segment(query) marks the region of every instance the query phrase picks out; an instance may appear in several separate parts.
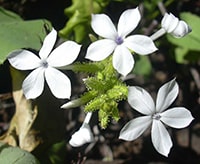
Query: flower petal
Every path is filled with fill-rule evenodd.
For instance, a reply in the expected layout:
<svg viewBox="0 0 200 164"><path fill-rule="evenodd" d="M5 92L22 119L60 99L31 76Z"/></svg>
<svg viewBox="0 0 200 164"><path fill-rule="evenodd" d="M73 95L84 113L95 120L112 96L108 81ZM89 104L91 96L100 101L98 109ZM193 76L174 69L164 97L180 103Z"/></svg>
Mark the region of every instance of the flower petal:
<svg viewBox="0 0 200 164"><path fill-rule="evenodd" d="M179 21L180 20L171 13L170 14L166 13L165 14L161 22L161 24L162 28L163 28L169 33L171 33L177 26Z"/></svg>
<svg viewBox="0 0 200 164"><path fill-rule="evenodd" d="M157 120L153 120L151 134L152 142L155 149L161 154L167 157L173 144L172 143L171 138L169 134L164 126L161 122Z"/></svg>
<svg viewBox="0 0 200 164"><path fill-rule="evenodd" d="M92 20L91 24L92 28L93 29L95 33L104 38L115 40L115 39L117 36L117 32L115 27L113 23L109 17L107 15L103 14L93 14L92 16Z"/></svg>
<svg viewBox="0 0 200 164"><path fill-rule="evenodd" d="M57 35L57 31L54 29L52 29L52 30L45 38L42 46L39 52L39 55L41 59L46 59L50 53L53 48L54 45L56 41Z"/></svg>
<svg viewBox="0 0 200 164"><path fill-rule="evenodd" d="M124 37L126 36L136 28L141 18L141 15L139 11L138 7L134 9L131 9L124 11L120 17L118 24L118 34L119 36Z"/></svg>
<svg viewBox="0 0 200 164"><path fill-rule="evenodd" d="M48 64L54 67L59 67L68 65L72 63L77 57L80 51L80 49L81 45L80 45L75 42L71 41L67 41L63 43L55 49L54 49L47 59Z"/></svg>
<svg viewBox="0 0 200 164"><path fill-rule="evenodd" d="M155 106L154 102L152 98L147 91L140 87L136 86L131 86L133 87L129 87L128 92L129 90L128 95L128 101L132 108L133 108L139 112L146 115L153 115L151 114L155 113Z"/></svg>
<svg viewBox="0 0 200 164"><path fill-rule="evenodd" d="M179 89L178 86L177 82L176 82L175 78L173 79L162 86L160 88L157 95L156 106L156 110L157 112L161 112L168 108L176 98L178 94Z"/></svg>
<svg viewBox="0 0 200 164"><path fill-rule="evenodd" d="M122 139L127 141L131 141L136 139L140 136L141 136L144 131L150 126L152 121L151 116L141 116L143 117L139 117L130 121L124 126L120 132L119 140L120 139Z"/></svg>
<svg viewBox="0 0 200 164"><path fill-rule="evenodd" d="M83 123L83 124L78 131L73 134L69 142L70 145L74 147L79 147L87 143L93 142L94 140L94 138L89 125L85 123Z"/></svg>
<svg viewBox="0 0 200 164"><path fill-rule="evenodd" d="M113 57L113 66L118 72L124 76L125 76L129 73L130 73L133 68L134 64L134 60L132 55L128 49L126 47L122 46L117 46L114 52Z"/></svg>
<svg viewBox="0 0 200 164"><path fill-rule="evenodd" d="M29 51L25 50L16 50L18 51L14 51L8 55L8 60L13 67L20 70L31 70L36 68L40 66L40 58L38 57L33 53Z"/></svg>
<svg viewBox="0 0 200 164"><path fill-rule="evenodd" d="M109 56L114 50L116 46L117 46L115 42L109 39L101 39L103 40L99 40L93 43L88 47L87 52L85 58L89 59L93 61L99 61L103 60Z"/></svg>
<svg viewBox="0 0 200 164"><path fill-rule="evenodd" d="M163 113L160 114L161 118L159 119L167 125L174 128L183 128L189 125L194 118L193 117L190 112L190 111L183 107L175 107L163 112Z"/></svg>
<svg viewBox="0 0 200 164"><path fill-rule="evenodd" d="M180 20L178 24L171 34L175 37L179 38L183 37L192 31L191 27L189 27L187 23L181 20Z"/></svg>
<svg viewBox="0 0 200 164"><path fill-rule="evenodd" d="M44 69L40 67L34 70L27 76L23 82L22 87L24 94L27 99L34 99L41 95L42 92L44 88Z"/></svg>
<svg viewBox="0 0 200 164"><path fill-rule="evenodd" d="M142 35L134 35L127 37L124 41L124 43L128 48L141 55L147 55L156 51L157 49L154 43L150 37Z"/></svg>
<svg viewBox="0 0 200 164"><path fill-rule="evenodd" d="M56 98L70 98L71 94L71 83L69 79L65 74L58 70L52 67L48 67L45 72L45 77L48 85L51 91Z"/></svg>

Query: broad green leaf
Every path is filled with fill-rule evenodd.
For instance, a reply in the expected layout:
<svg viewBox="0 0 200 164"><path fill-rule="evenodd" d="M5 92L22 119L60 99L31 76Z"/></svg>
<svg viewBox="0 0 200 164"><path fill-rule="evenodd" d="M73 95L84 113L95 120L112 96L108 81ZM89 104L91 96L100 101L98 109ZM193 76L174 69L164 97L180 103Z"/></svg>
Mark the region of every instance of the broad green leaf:
<svg viewBox="0 0 200 164"><path fill-rule="evenodd" d="M180 18L186 22L192 28L192 32L187 35L184 37L179 39L175 38L169 34L170 35L167 35L168 40L172 43L178 46L186 48L190 50L196 51L200 51L200 33L199 26L200 28L200 17L191 13L187 12L184 12L180 14Z"/></svg>
<svg viewBox="0 0 200 164"><path fill-rule="evenodd" d="M26 151L21 149L18 147L13 147L8 145L4 143L0 143L0 163L3 164L39 164L39 161L30 153Z"/></svg>
<svg viewBox="0 0 200 164"><path fill-rule="evenodd" d="M24 48L28 48L36 50L39 50L41 46L41 43L46 35L45 26L45 25L50 28L51 28L51 23L46 20L36 20L24 21L19 17L15 14L9 11L5 10L1 8L0 11L0 64L4 62L5 61L8 54L12 51L18 49Z"/></svg>
<svg viewBox="0 0 200 164"><path fill-rule="evenodd" d="M0 7L0 17L1 23L6 22L18 21L22 21L23 19L18 15L10 11L3 9L5 8Z"/></svg>

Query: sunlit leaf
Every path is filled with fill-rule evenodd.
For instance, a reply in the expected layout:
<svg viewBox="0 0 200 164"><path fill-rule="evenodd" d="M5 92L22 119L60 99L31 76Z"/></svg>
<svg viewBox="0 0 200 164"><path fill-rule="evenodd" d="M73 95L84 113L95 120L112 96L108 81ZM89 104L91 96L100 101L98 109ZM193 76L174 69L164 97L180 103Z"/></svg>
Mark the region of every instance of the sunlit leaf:
<svg viewBox="0 0 200 164"><path fill-rule="evenodd" d="M5 10L2 8L0 8L0 59L0 64L4 62L5 61L8 54L12 51L18 49L24 48L28 48L32 49L39 50L42 44L41 43L46 35L45 26L51 29L51 25L49 21L45 20L36 20L24 21L18 16L16 14L9 11Z"/></svg>

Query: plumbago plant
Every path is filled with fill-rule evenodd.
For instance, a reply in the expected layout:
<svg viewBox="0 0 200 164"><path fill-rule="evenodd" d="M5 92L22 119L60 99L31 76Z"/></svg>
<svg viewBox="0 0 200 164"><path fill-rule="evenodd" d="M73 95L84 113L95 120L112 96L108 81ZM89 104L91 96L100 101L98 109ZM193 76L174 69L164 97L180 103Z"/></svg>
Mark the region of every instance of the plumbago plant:
<svg viewBox="0 0 200 164"><path fill-rule="evenodd" d="M87 114L83 123L79 130L73 134L69 142L74 147L78 147L95 140L89 123L92 116L93 112L98 112L98 118L101 128L106 129L109 125L110 120L118 121L120 118L118 107L119 102L126 99L132 108L144 115L128 122L121 130L119 134L119 139L130 141L134 140L140 136L147 128L151 126L151 137L153 145L157 152L165 156L169 154L172 144L171 138L164 125L176 128L183 128L188 126L191 122L194 119L189 110L183 107L170 107L178 95L179 88L175 78L162 85L158 91L157 99L155 103L148 92L139 86L128 86L124 80L134 69L135 64L134 55L149 55L158 50L154 42L158 38L167 33L171 34L174 38L181 38L188 34L192 30L185 21L179 19L172 14L165 13L161 22L161 28L151 36L147 36L139 34L133 34L141 19L141 14L138 7L123 11L116 26L106 14L91 14L91 28L99 37L94 39L92 43L87 48L84 62L75 62L81 50L81 45L71 40L65 41L59 45L56 45L57 33L55 29L51 28L43 39L41 48L36 51L29 47L22 49L14 49L7 55L7 59L10 64L10 68L12 79L13 91L13 95L16 105L16 113L7 134L2 137L2 141L14 146L18 146L21 148L31 152L39 158L41 158L40 154L53 144L61 140L64 131L63 128L64 122L60 119L63 114L61 109L67 109L84 106L84 110ZM77 99L73 100L69 100L71 96L71 88L73 84L65 73L68 70L88 74L88 78L82 79L86 87L86 91ZM58 99L68 99L69 101L61 106L57 102ZM46 118L50 114L50 118ZM23 119L23 123L19 120Z"/></svg>

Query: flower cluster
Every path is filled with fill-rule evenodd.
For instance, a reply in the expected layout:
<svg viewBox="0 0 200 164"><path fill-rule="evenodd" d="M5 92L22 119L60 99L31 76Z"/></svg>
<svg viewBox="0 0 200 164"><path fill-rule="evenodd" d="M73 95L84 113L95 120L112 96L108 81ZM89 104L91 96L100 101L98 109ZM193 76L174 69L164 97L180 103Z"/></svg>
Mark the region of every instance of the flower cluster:
<svg viewBox="0 0 200 164"><path fill-rule="evenodd" d="M108 68L97 74L98 78L88 79L84 81L88 88L96 90L91 94L85 95L91 99L78 99L63 105L61 108L70 108L78 106L88 102L92 99L96 100L90 103L90 108L94 104L103 106L105 110L100 110L101 118L106 117L106 122L108 113L109 113L118 119L117 114L117 103L126 93L128 89L128 101L132 108L145 115L130 121L122 128L119 138L130 141L138 138L151 124L151 139L156 150L162 155L167 156L172 146L172 142L169 134L163 124L176 128L183 128L189 125L193 118L189 110L183 107L175 107L165 111L172 103L178 95L178 84L174 79L164 85L159 89L156 104L147 91L138 86L133 86L127 87L126 85L122 85L123 81L119 81L117 74L126 76L133 70L135 61L134 62L133 53L141 55L147 55L156 51L157 49L153 41L165 33L169 33L176 37L182 37L191 31L190 27L184 21L180 20L171 14L165 14L161 22L161 29L150 37L138 34L134 35L131 34L138 25L141 19L141 15L138 8L130 9L123 12L120 17L116 28L110 18L104 14L92 14L91 26L94 32L99 35L102 39L95 41L88 47L85 58L97 62L108 60L107 63L111 61L111 65L113 69ZM46 81L53 95L58 98L70 98L71 94L71 84L70 80L60 69L65 66L71 65L76 59L82 46L73 41L66 41L53 50L57 36L57 32L53 29L45 38L42 47L37 55L30 51L26 50L17 50L8 55L8 60L13 67L19 70L33 70L24 80L22 86L24 94L27 99L34 99L40 96L44 89L45 80ZM91 142L94 140L89 124L92 113L88 111L88 113L83 124L77 132L73 134L70 143L73 147L81 146L86 143ZM106 86L107 88L99 93L98 86ZM104 77L114 70L115 75ZM121 88L125 86L127 89ZM115 77L115 80L110 79ZM97 82L94 84L91 82Z"/></svg>

